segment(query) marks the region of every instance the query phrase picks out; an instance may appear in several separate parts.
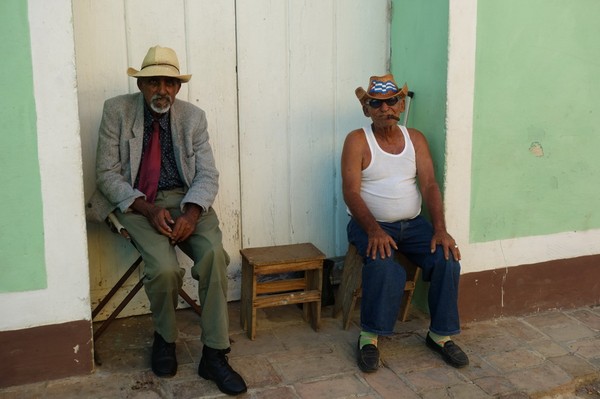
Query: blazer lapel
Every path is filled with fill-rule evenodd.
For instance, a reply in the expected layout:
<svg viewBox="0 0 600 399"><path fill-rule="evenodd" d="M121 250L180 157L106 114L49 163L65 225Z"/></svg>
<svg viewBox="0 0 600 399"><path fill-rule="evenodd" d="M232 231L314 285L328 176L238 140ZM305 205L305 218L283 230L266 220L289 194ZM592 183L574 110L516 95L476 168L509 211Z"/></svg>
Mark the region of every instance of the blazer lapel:
<svg viewBox="0 0 600 399"><path fill-rule="evenodd" d="M185 149L183 133L179 126L177 124L177 112L175 104L171 107L170 118L172 139L175 158L180 175L184 183L188 186L190 185L189 178L189 172L187 169Z"/></svg>
<svg viewBox="0 0 600 399"><path fill-rule="evenodd" d="M129 142L131 177L131 184L134 185L138 173L143 151L144 121L143 96L140 94L138 98L138 104L137 109L132 126L132 137Z"/></svg>

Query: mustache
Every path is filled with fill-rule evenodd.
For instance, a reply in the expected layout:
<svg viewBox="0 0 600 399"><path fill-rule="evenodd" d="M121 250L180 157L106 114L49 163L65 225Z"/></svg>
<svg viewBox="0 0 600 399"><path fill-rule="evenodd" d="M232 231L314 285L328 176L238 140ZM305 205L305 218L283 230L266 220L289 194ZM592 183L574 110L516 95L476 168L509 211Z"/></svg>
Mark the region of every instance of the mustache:
<svg viewBox="0 0 600 399"><path fill-rule="evenodd" d="M164 96L157 94L156 94L152 96L151 101L153 102L157 100L163 100L163 99L167 101L169 105L170 103L171 105L171 97L169 96Z"/></svg>

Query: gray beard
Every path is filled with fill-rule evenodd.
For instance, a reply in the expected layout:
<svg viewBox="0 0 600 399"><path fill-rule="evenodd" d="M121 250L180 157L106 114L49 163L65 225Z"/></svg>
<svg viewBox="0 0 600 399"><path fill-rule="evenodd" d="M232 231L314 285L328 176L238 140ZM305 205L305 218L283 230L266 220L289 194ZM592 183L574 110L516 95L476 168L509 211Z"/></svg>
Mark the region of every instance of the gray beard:
<svg viewBox="0 0 600 399"><path fill-rule="evenodd" d="M171 104L170 103L170 99L168 99L169 103L163 108L159 108L159 107L155 105L154 100L158 98L160 98L160 96L156 95L152 97L150 105L151 109L155 112L159 114L163 114L168 112L170 109Z"/></svg>
<svg viewBox="0 0 600 399"><path fill-rule="evenodd" d="M150 106L153 111L159 114L163 114L168 112L170 109L170 104L163 108L159 108L152 103L151 104Z"/></svg>

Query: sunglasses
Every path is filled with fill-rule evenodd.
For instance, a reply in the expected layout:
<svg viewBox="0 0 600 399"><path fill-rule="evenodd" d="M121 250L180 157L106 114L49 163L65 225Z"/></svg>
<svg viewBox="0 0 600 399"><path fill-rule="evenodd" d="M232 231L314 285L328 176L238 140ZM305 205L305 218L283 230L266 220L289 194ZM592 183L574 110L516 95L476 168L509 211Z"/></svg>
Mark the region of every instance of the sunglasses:
<svg viewBox="0 0 600 399"><path fill-rule="evenodd" d="M380 108L383 104L384 103L389 106L393 106L397 104L399 102L400 98L401 97L397 96L385 100L373 99L368 100L367 103L371 108L376 108L374 109Z"/></svg>

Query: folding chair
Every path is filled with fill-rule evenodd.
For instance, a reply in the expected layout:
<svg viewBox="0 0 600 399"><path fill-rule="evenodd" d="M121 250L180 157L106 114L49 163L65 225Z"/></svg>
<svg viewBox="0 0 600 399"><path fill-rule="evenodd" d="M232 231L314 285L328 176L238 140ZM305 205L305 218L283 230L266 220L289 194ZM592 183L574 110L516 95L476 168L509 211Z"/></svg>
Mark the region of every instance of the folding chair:
<svg viewBox="0 0 600 399"><path fill-rule="evenodd" d="M142 276L138 282L112 312L107 319L103 321L93 334L94 340L97 340L110 324L138 292L142 288L144 276ZM138 267L142 261L141 254L111 289L107 295L103 298L92 312L92 320L96 317ZM137 249L136 245L123 225L118 220L112 212L108 217L106 221L113 232L117 233L126 239ZM178 295L200 316L201 314L201 307L181 288Z"/></svg>

